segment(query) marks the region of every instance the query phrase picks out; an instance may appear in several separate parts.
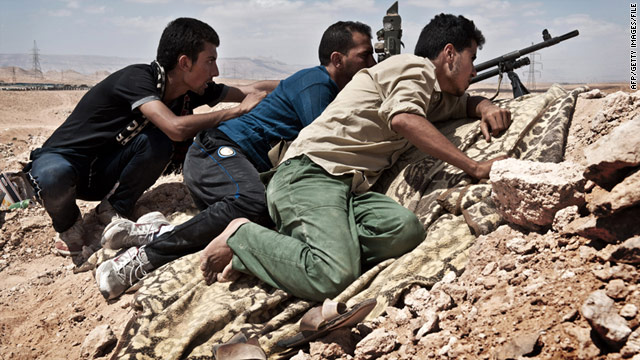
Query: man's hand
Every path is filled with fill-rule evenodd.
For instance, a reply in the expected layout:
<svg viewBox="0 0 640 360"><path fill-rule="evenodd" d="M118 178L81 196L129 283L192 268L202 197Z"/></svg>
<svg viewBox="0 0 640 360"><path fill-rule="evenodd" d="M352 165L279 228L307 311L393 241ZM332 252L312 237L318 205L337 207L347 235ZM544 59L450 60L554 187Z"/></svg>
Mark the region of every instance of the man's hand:
<svg viewBox="0 0 640 360"><path fill-rule="evenodd" d="M485 99L478 104L476 109L481 119L480 127L486 141L491 142L491 135L496 136L502 131L506 130L511 125L511 114L509 110L501 108L494 104L489 100Z"/></svg>
<svg viewBox="0 0 640 360"><path fill-rule="evenodd" d="M495 161L503 160L509 157L505 156L507 155L503 155L493 159L485 161L478 162L474 170L470 175L479 180L485 179L489 178L490 171L492 166Z"/></svg>
<svg viewBox="0 0 640 360"><path fill-rule="evenodd" d="M241 115L246 113L253 109L262 99L264 99L267 94L267 91L260 91L247 94L242 101L238 106L238 110L240 111Z"/></svg>

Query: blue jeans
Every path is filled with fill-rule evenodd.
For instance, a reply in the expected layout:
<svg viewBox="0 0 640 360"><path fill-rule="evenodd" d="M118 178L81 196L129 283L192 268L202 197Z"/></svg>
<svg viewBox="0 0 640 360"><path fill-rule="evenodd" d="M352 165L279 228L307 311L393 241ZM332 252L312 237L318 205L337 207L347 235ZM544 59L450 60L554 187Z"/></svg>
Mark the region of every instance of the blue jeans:
<svg viewBox="0 0 640 360"><path fill-rule="evenodd" d="M171 157L173 150L172 141L156 127L148 127L123 147L115 151L97 156L78 150L63 148L40 148L32 152L29 172L35 182L35 186L42 203L52 220L54 229L59 233L67 230L74 224L80 212L76 204L76 199L91 201L101 201L119 181L119 185L108 200L116 211L125 216L131 215L135 204L144 191L154 184L162 173Z"/></svg>
<svg viewBox="0 0 640 360"><path fill-rule="evenodd" d="M266 208L265 188L254 165L245 155L239 146L220 131L214 129L199 133L189 150L184 165L184 180L196 204L201 212L186 222L159 236L145 247L145 252L149 261L155 268L183 256L202 250L209 242L223 231L231 220L244 216L257 223L267 226L272 225Z"/></svg>

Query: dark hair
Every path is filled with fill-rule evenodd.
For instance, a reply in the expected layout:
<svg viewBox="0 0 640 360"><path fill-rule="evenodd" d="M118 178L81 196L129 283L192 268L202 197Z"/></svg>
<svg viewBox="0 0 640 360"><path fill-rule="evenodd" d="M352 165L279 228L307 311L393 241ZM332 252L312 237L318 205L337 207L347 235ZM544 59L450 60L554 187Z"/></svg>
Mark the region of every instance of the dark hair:
<svg viewBox="0 0 640 360"><path fill-rule="evenodd" d="M167 72L174 68L180 55L187 55L193 62L197 61L198 54L204 49L205 42L209 42L216 46L220 44L219 37L213 28L204 22L191 18L177 18L169 23L162 33L157 50L156 60L162 65Z"/></svg>
<svg viewBox="0 0 640 360"><path fill-rule="evenodd" d="M461 15L457 16L441 13L433 18L422 30L417 43L414 54L418 56L425 57L433 61L447 44L451 43L458 52L472 45L472 40L476 41L479 48L485 43L485 39L481 32L476 27L474 23Z"/></svg>
<svg viewBox="0 0 640 360"><path fill-rule="evenodd" d="M371 28L367 25L360 22L346 21L340 21L330 26L325 32L324 32L320 43L318 52L319 56L320 64L325 66L329 64L331 53L335 51L345 54L355 45L353 41L352 34L354 32L358 32L371 38Z"/></svg>

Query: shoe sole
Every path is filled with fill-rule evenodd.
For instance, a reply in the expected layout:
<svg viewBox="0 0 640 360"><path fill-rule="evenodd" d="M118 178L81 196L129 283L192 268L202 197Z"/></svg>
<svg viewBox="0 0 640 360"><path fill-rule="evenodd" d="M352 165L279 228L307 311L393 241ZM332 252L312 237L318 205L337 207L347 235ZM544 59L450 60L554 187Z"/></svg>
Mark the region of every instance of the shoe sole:
<svg viewBox="0 0 640 360"><path fill-rule="evenodd" d="M108 267L108 262L112 260L107 260L98 266L97 270L95 275L96 283L101 294L106 300L111 300L116 298L120 296L122 294L115 296L111 297L111 294L107 291L103 290L101 286L101 274L106 270L104 269Z"/></svg>
<svg viewBox="0 0 640 360"><path fill-rule="evenodd" d="M57 240L54 244L54 251L59 255L65 257L69 257L76 256L82 254L82 250L69 250L67 245L61 240ZM67 250L64 249L59 247L58 248L59 244L63 244L62 245L67 247Z"/></svg>

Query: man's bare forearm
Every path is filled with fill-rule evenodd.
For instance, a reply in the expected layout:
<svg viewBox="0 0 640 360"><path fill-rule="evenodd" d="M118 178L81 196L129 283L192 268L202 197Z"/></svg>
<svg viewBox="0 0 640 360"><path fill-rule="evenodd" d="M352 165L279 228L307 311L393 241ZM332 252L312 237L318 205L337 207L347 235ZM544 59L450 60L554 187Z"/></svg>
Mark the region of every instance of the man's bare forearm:
<svg viewBox="0 0 640 360"><path fill-rule="evenodd" d="M247 112L240 106L235 106L230 108L214 111L207 113L179 116L175 115L172 111L159 101L152 101L141 106L141 112L155 125L173 141L183 141L192 138L199 131L217 126L222 122L239 116Z"/></svg>
<svg viewBox="0 0 640 360"><path fill-rule="evenodd" d="M413 114L403 113L394 116L392 120L392 129L404 137L411 143L423 152L459 168L465 172L473 176L477 167L477 163L462 152L441 133L433 124L423 117Z"/></svg>
<svg viewBox="0 0 640 360"><path fill-rule="evenodd" d="M255 90L252 91L265 91L269 93L270 92L274 90L278 85L280 81L278 80L262 80L264 81L260 81L247 85L247 86L251 87Z"/></svg>

